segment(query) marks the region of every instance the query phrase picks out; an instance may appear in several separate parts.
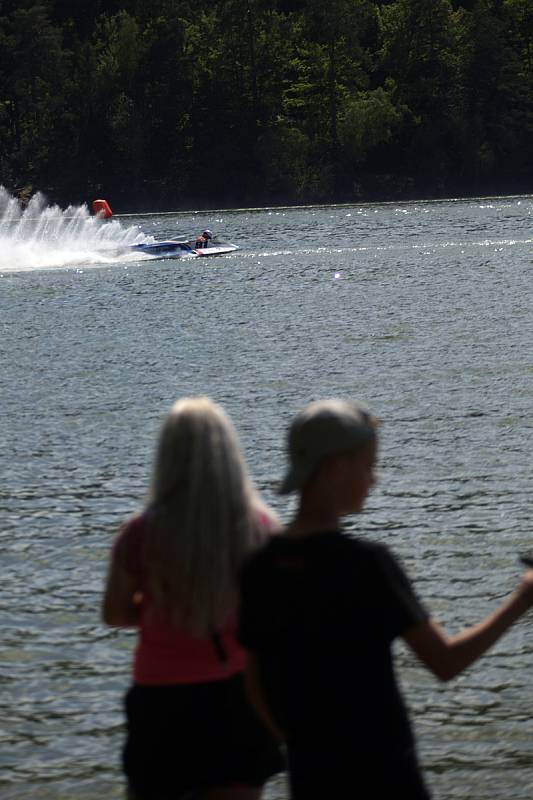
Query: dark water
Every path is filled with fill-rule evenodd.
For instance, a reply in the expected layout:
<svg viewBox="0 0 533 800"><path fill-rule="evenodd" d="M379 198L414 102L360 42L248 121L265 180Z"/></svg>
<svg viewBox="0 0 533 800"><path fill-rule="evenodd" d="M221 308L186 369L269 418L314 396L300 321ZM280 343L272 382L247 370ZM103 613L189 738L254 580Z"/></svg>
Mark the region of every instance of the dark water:
<svg viewBox="0 0 533 800"><path fill-rule="evenodd" d="M8 234L0 258L0 324L2 355L0 420L1 510L0 544L2 560L0 672L0 796L6 800L121 798L122 784L118 761L122 737L121 695L128 685L132 636L99 625L99 603L110 543L119 523L141 504L147 486L154 435L162 417L176 396L205 392L224 404L234 419L254 476L265 495L285 517L291 510L272 492L283 469L283 432L290 415L309 399L332 395L364 398L383 419L379 482L364 513L348 527L388 544L400 555L427 605L451 632L480 619L513 587L519 575L516 552L533 546L532 468L533 334L533 199L527 197L447 202L150 216L120 221L159 237L196 232L206 225L241 245L241 252L213 260L126 262L118 258L103 265L78 246L67 259L39 261L42 246L32 241L27 259L10 255ZM422 761L436 800L532 798L533 786L533 615L529 615L474 668L442 687L399 646L398 668L419 738ZM288 797L282 780L268 790L272 800Z"/></svg>

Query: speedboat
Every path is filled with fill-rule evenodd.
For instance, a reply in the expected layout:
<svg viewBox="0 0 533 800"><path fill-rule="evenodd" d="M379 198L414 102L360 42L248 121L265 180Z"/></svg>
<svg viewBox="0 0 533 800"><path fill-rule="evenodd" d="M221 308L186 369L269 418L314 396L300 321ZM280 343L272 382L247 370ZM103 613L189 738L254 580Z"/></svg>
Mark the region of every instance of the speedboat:
<svg viewBox="0 0 533 800"><path fill-rule="evenodd" d="M156 241L152 243L138 243L129 245L130 250L141 253L153 256L159 258L204 257L228 254L239 249L237 245L228 242L224 242L214 239L207 242L201 247L196 247L197 240L175 239L163 241Z"/></svg>

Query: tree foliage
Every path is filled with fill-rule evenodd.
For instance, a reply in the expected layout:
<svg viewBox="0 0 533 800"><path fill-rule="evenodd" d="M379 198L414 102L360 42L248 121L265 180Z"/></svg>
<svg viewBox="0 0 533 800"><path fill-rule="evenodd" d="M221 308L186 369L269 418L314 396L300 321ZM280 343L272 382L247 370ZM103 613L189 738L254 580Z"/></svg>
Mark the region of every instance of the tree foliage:
<svg viewBox="0 0 533 800"><path fill-rule="evenodd" d="M530 0L471 0L462 3L449 0L304 0L268 3L263 0L112 0L0 0L0 181L13 191L44 190L54 202L69 203L105 196L120 210L371 199L465 193L530 191L533 177L533 12Z"/></svg>

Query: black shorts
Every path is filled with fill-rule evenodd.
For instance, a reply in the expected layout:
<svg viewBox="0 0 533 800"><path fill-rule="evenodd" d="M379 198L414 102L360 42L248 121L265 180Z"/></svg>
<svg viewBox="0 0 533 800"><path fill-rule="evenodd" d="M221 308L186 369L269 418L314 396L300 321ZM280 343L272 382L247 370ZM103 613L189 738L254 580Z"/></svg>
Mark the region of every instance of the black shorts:
<svg viewBox="0 0 533 800"><path fill-rule="evenodd" d="M430 800L430 795L425 785L413 750L408 750L402 755L384 752L373 754L364 751L348 738L332 738L288 745L288 758L292 800L323 800L327 798L356 798L360 800L390 800L397 797L409 800Z"/></svg>
<svg viewBox="0 0 533 800"><path fill-rule="evenodd" d="M223 680L208 683L150 687L134 685L126 695L127 739L123 755L123 765L130 789L137 800L174 800L187 792L237 784L260 788L273 774L283 770L284 766L279 747L247 702L242 674Z"/></svg>

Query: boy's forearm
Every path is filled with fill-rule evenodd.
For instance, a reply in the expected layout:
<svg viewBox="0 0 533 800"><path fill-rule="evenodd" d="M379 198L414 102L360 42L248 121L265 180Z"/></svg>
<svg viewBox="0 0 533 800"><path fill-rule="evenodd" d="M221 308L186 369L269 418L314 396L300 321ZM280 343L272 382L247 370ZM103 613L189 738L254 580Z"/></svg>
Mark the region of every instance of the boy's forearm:
<svg viewBox="0 0 533 800"><path fill-rule="evenodd" d="M472 664L481 656L531 607L533 600L532 586L524 583L502 603L500 607L479 623L453 636L448 636L436 621L431 619L407 632L404 638L423 663L440 679L444 681L452 679Z"/></svg>
<svg viewBox="0 0 533 800"><path fill-rule="evenodd" d="M456 675L465 669L482 655L530 608L531 604L524 592L518 589L494 612L479 623L458 634L451 636L449 642L455 661Z"/></svg>

